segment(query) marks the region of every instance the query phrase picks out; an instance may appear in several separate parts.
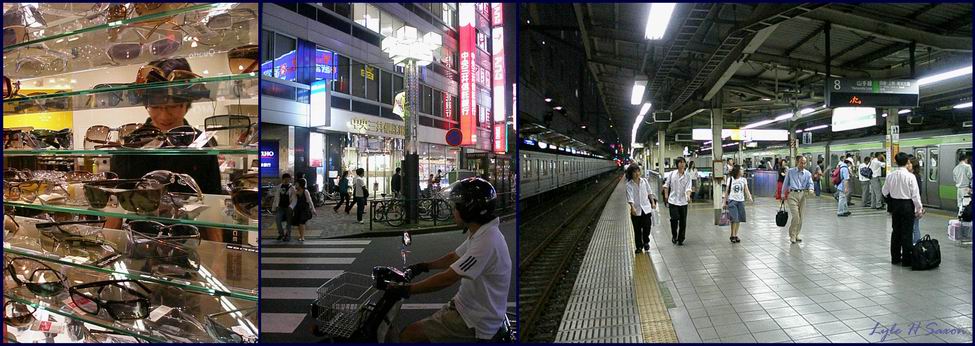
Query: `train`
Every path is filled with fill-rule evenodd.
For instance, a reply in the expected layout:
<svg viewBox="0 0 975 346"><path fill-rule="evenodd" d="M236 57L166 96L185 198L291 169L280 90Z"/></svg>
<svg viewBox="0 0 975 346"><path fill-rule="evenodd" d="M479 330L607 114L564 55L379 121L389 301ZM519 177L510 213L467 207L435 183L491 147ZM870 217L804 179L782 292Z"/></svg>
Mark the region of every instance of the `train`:
<svg viewBox="0 0 975 346"><path fill-rule="evenodd" d="M549 192L592 177L619 169L619 164L614 160L564 153L545 152L526 148L519 148L520 161L519 194L519 200L523 200Z"/></svg>
<svg viewBox="0 0 975 346"><path fill-rule="evenodd" d="M972 155L972 133L952 133L949 129L948 130L924 131L902 134L899 141L900 151L915 155L921 163L923 182L920 186L922 203L927 207L935 208L957 212L957 192L953 178L953 171L963 154ZM866 157L871 157L878 153L887 153L884 144L885 135L876 135L863 138L847 139L813 143L799 146L797 153L807 158L807 162L814 164L822 158L826 177L821 180L823 191L832 193L835 189L829 181L830 176L842 157L851 154L856 164ZM724 158L735 158L738 163L744 163L745 169L770 169L761 164L789 157L789 149L785 147L773 149L743 150L740 154L736 151L725 152ZM697 167L711 167L711 155L699 155L694 160ZM863 195L861 184L854 182L852 195L858 197ZM857 169L851 169L852 181L859 182ZM894 166L892 157L888 157L886 161L889 165Z"/></svg>

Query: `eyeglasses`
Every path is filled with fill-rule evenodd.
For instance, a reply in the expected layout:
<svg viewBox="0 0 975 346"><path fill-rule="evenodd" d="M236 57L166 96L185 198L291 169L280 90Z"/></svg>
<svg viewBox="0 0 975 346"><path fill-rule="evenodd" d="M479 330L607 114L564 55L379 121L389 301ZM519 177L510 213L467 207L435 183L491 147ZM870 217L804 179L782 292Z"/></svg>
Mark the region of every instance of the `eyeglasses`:
<svg viewBox="0 0 975 346"><path fill-rule="evenodd" d="M94 315L98 315L100 311L105 310L113 320L133 320L148 317L150 305L149 296L152 292L149 288L140 282L133 280L111 280L88 283L70 287L69 292L73 303L82 311Z"/></svg>
<svg viewBox="0 0 975 346"><path fill-rule="evenodd" d="M257 307L249 308L222 312L207 315L206 321L204 322L207 332L215 339L219 342L226 343L236 343L253 342L257 334L257 332L252 324L240 321L252 316L257 312ZM249 335L243 335L239 333L232 327L226 327L229 325L243 327L238 330L245 330L250 332Z"/></svg>
<svg viewBox="0 0 975 346"><path fill-rule="evenodd" d="M24 286L35 295L42 297L49 297L57 295L64 290L66 278L63 274L40 261L24 257L17 257L8 261L6 265L6 270L13 280L18 286Z"/></svg>
<svg viewBox="0 0 975 346"><path fill-rule="evenodd" d="M192 144L199 134L195 128L185 125L173 128L165 132L157 128L150 126L144 126L130 133L122 138L122 146L132 148L140 148L147 147L151 148L168 147L187 147Z"/></svg>
<svg viewBox="0 0 975 346"><path fill-rule="evenodd" d="M58 131L52 130L41 129L30 131L34 136L43 143L50 147L58 149L71 149L73 140L72 131L67 128Z"/></svg>
<svg viewBox="0 0 975 346"><path fill-rule="evenodd" d="M141 124L133 123L128 123L117 128L113 128L102 125L97 125L89 127L86 132L84 142L85 149L98 149L106 147L116 147L122 145L122 139L141 127ZM117 132L116 140L112 141L111 132Z"/></svg>
<svg viewBox="0 0 975 346"><path fill-rule="evenodd" d="M20 87L20 81L12 82L10 78L3 76L3 99L8 99L19 93Z"/></svg>
<svg viewBox="0 0 975 346"><path fill-rule="evenodd" d="M63 234L68 236L87 237L91 237L99 235L106 220L102 219L98 220L60 221L54 221L52 217L49 222L44 222L35 224L36 228L43 233L46 232L53 232L48 228L55 228ZM91 227L91 225L99 226L97 227Z"/></svg>
<svg viewBox="0 0 975 346"><path fill-rule="evenodd" d="M236 213L244 217L254 220L259 217L258 209L259 201L259 194L257 189L240 189L231 191L231 199Z"/></svg>
<svg viewBox="0 0 975 346"><path fill-rule="evenodd" d="M143 83L164 82L169 81L201 78L203 77L191 71L175 69L168 72L168 73L159 67L151 65L145 65L137 73L136 83Z"/></svg>
<svg viewBox="0 0 975 346"><path fill-rule="evenodd" d="M129 234L128 254L131 258L140 259L146 259L147 270L156 275L186 277L199 270L199 255L195 250L200 244L201 240L199 231L195 226L178 224L166 226L154 221L131 221L125 227Z"/></svg>
<svg viewBox="0 0 975 346"><path fill-rule="evenodd" d="M34 128L7 128L3 129L4 143L4 149L34 149L40 147L39 140L31 132Z"/></svg>
<svg viewBox="0 0 975 346"><path fill-rule="evenodd" d="M24 5L8 11L3 14L3 45L7 46L21 43L30 39L30 34L27 29L39 26L43 27L48 25L35 6Z"/></svg>
<svg viewBox="0 0 975 346"><path fill-rule="evenodd" d="M136 104L138 101L133 94L124 89L132 85L128 83L107 83L95 85L92 90L115 88L120 88L124 90L108 92L98 92L89 96L88 103L90 107L96 108L115 107L124 100L126 100L131 104Z"/></svg>
<svg viewBox="0 0 975 346"><path fill-rule="evenodd" d="M4 180L4 201L16 201L21 200L32 204L39 195L46 193L50 186L47 181L39 180L17 181L8 181Z"/></svg>
<svg viewBox="0 0 975 346"><path fill-rule="evenodd" d="M243 115L230 114L228 115L220 115L208 117L204 121L204 131L227 131L227 138L235 138L233 143L240 145L245 144L247 140L251 137L252 129L257 129L253 125L250 117ZM217 145L224 145L230 143L221 143L218 138Z"/></svg>
<svg viewBox="0 0 975 346"><path fill-rule="evenodd" d="M162 187L152 187L148 181L140 179L136 180L127 179L123 180L110 180L89 182L84 184L84 194L90 206L97 209L105 208L110 200L111 196L115 195L119 204L125 211L141 213L153 212L159 209L161 197L163 193Z"/></svg>
<svg viewBox="0 0 975 346"><path fill-rule="evenodd" d="M97 173L82 171L63 172L65 181L70 183L85 182L96 180L105 180L118 179L118 175L116 173L108 171Z"/></svg>
<svg viewBox="0 0 975 346"><path fill-rule="evenodd" d="M259 47L256 45L247 45L232 49L227 53L230 70L232 74L239 74L256 72L259 66L258 59L259 61Z"/></svg>
<svg viewBox="0 0 975 346"><path fill-rule="evenodd" d="M135 236L160 242L164 242L171 243L191 249L196 248L201 244L201 235L198 228L192 225L180 224L165 225L156 221L134 220L126 224L125 229Z"/></svg>
<svg viewBox="0 0 975 346"><path fill-rule="evenodd" d="M153 28L148 35L144 36L140 34L141 40L117 43L113 43L109 45L105 52L113 61L124 60L130 60L139 58L143 50L148 47L150 54L160 57L170 56L181 48L182 34L172 33L165 34L162 38L149 42L149 38L156 32L157 28Z"/></svg>
<svg viewBox="0 0 975 346"><path fill-rule="evenodd" d="M33 315L36 310L33 306L21 303L11 300L7 300L4 304L4 321L5 323L15 327L22 327L28 325L35 320Z"/></svg>

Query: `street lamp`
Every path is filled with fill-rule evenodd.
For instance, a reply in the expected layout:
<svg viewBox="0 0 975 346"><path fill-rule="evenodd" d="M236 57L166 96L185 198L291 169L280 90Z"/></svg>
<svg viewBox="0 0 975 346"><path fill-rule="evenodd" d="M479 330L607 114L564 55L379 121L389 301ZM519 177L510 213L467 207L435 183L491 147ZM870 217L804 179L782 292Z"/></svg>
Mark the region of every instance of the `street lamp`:
<svg viewBox="0 0 975 346"><path fill-rule="evenodd" d="M381 45L382 51L388 54L393 63L404 68L406 89L395 97L394 113L403 117L405 127L404 140L405 138L402 186L407 202L407 220L412 223L418 219L419 173L418 140L418 119L417 114L419 87L418 66L425 66L433 62L440 52L442 45L442 36L433 32L420 36L416 28L409 26L404 26L382 40Z"/></svg>

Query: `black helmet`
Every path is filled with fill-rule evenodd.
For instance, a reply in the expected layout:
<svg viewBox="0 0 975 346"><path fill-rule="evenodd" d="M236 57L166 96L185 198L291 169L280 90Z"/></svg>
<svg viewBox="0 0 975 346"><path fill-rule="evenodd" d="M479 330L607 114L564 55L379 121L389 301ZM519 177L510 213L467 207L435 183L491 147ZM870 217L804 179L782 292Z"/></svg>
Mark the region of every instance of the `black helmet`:
<svg viewBox="0 0 975 346"><path fill-rule="evenodd" d="M489 182L481 178L474 177L470 177L454 183L449 188L449 200L453 207L457 209L462 220L466 222L472 222L482 224L489 222L495 218L495 212L497 196L495 189Z"/></svg>

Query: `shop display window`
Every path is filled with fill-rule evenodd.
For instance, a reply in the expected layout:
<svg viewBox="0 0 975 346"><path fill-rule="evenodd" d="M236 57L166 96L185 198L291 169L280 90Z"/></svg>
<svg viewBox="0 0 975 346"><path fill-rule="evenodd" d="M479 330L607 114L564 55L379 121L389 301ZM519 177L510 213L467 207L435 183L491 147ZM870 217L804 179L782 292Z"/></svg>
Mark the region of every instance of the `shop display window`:
<svg viewBox="0 0 975 346"><path fill-rule="evenodd" d="M365 78L366 92L366 98L373 101L379 101L380 77L380 69L373 66L367 65L363 67L363 74Z"/></svg>
<svg viewBox="0 0 975 346"><path fill-rule="evenodd" d="M288 68L277 69L276 64L294 50L294 39L270 33L260 42L257 3L4 3L4 77L19 88L3 99L4 149L4 309L18 314L5 325L5 342L257 342L256 314L240 314L232 323L220 317L231 312L256 308L258 293L258 225L259 209L257 104L259 73L287 80ZM41 325L63 326L47 333L35 332ZM267 93L290 93L273 85L266 88ZM257 48L262 43L277 48L261 54Z"/></svg>
<svg viewBox="0 0 975 346"><path fill-rule="evenodd" d="M350 85L351 89L350 95L362 98L366 98L365 90L366 70L367 65L355 60L351 60L351 72L352 72Z"/></svg>
<svg viewBox="0 0 975 346"><path fill-rule="evenodd" d="M388 105L392 105L392 98L394 94L393 85L393 75L389 72L385 71L381 71L380 88L380 102Z"/></svg>
<svg viewBox="0 0 975 346"><path fill-rule="evenodd" d="M351 65L351 61L347 56L337 55L338 57L337 74L333 83L333 91L342 93L349 94L350 75Z"/></svg>

